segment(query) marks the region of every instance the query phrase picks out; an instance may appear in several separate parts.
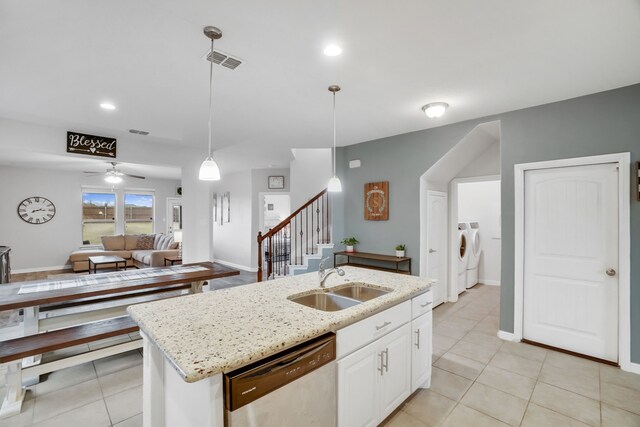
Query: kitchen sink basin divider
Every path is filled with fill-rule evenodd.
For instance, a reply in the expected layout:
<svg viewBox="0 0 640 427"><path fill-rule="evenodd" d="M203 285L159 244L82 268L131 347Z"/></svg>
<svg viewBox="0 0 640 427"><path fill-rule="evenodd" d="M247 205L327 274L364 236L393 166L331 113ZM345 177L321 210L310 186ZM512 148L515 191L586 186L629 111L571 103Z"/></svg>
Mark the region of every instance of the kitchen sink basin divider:
<svg viewBox="0 0 640 427"><path fill-rule="evenodd" d="M258 249L258 264L257 281L288 275L290 265L303 265L305 255L318 254L318 245L331 243L331 219L328 189L324 189L281 222L266 233L259 232L257 237Z"/></svg>

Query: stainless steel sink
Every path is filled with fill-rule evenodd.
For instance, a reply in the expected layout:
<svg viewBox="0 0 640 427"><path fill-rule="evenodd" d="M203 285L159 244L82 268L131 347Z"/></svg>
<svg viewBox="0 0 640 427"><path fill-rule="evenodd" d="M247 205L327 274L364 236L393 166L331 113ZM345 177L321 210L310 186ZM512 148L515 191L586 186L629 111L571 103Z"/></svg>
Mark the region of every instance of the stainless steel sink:
<svg viewBox="0 0 640 427"><path fill-rule="evenodd" d="M345 284L327 291L333 294L342 296L364 302L388 294L392 289L384 289L370 286L364 283L356 282Z"/></svg>
<svg viewBox="0 0 640 427"><path fill-rule="evenodd" d="M327 311L329 312L342 310L361 303L360 301L329 293L321 292L315 293L289 298L292 301L305 306L323 311Z"/></svg>

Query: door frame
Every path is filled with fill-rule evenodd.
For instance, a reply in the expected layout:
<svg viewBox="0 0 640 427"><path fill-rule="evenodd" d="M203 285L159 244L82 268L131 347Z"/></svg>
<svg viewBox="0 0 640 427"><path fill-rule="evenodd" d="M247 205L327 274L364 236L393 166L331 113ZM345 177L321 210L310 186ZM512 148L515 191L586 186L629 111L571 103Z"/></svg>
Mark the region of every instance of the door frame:
<svg viewBox="0 0 640 427"><path fill-rule="evenodd" d="M515 234L514 261L514 329L513 334L503 331L499 331L499 337L507 340L520 341L523 337L524 287L524 257L525 175L525 171L611 163L616 163L618 167L618 200L619 206L618 213L619 250L618 330L618 359L621 369L627 371L632 370L630 359L630 184L629 179L631 154L627 152L585 157L553 160L514 165Z"/></svg>
<svg viewBox="0 0 640 427"><path fill-rule="evenodd" d="M448 193L443 191L429 190L428 189L426 199L426 208L425 215L426 221L424 231L424 236L425 242L424 249L421 253L421 266L424 265L424 268L421 267L421 277L428 277L429 266L428 257L428 253L430 245L429 242L429 203L432 196L444 197L446 211L444 216L445 220L445 229L448 229L449 215L449 202ZM444 247L443 252L444 259L443 260L442 280L444 286L442 287L443 295L443 303L450 301L449 296L449 259L448 255L449 251L448 233L447 233L443 243Z"/></svg>
<svg viewBox="0 0 640 427"><path fill-rule="evenodd" d="M493 181L501 181L501 175L490 175L471 177L457 178L450 181L449 190L450 197L449 202L449 252L448 256L449 262L449 278L448 295L449 301L454 302L458 300L458 294L457 290L458 286L457 280L458 276L458 222L458 184L465 183ZM502 237L502 226L501 229L500 227Z"/></svg>
<svg viewBox="0 0 640 427"><path fill-rule="evenodd" d="M174 202L180 202L182 205L182 197L171 196L166 198L166 208L165 227L165 231L167 235L172 234L173 230L170 230L170 225L172 222L172 214L173 216L172 208Z"/></svg>

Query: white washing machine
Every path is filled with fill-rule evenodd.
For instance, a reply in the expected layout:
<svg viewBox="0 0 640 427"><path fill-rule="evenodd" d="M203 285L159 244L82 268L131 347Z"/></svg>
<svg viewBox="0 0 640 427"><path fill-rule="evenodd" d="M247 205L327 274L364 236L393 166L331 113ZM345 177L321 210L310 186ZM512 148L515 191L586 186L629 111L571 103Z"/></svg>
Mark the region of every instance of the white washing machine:
<svg viewBox="0 0 640 427"><path fill-rule="evenodd" d="M469 245L468 252L468 259L466 283L466 289L470 288L476 285L478 281L479 263L482 250L481 234L479 228L479 222L468 222L468 241Z"/></svg>
<svg viewBox="0 0 640 427"><path fill-rule="evenodd" d="M466 290L467 277L468 255L469 249L468 242L468 224L464 223L459 223L458 227L458 288L457 292L459 294Z"/></svg>

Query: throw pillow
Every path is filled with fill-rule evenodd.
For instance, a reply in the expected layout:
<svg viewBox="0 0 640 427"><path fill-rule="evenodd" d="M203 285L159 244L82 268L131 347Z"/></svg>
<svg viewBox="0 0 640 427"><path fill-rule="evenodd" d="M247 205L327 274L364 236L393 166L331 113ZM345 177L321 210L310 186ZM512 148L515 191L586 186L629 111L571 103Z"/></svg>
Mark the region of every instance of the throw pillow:
<svg viewBox="0 0 640 427"><path fill-rule="evenodd" d="M101 236L102 243L104 250L110 251L125 250L125 239L123 235L119 235L115 236Z"/></svg>
<svg viewBox="0 0 640 427"><path fill-rule="evenodd" d="M177 242L173 242L169 245L169 249L178 249L179 247L179 243Z"/></svg>
<svg viewBox="0 0 640 427"><path fill-rule="evenodd" d="M151 234L142 234L138 236L136 249L143 250L149 250L154 249L154 245L155 235Z"/></svg>
<svg viewBox="0 0 640 427"><path fill-rule="evenodd" d="M133 250L137 248L138 235L126 235L124 236L125 240L125 250Z"/></svg>

